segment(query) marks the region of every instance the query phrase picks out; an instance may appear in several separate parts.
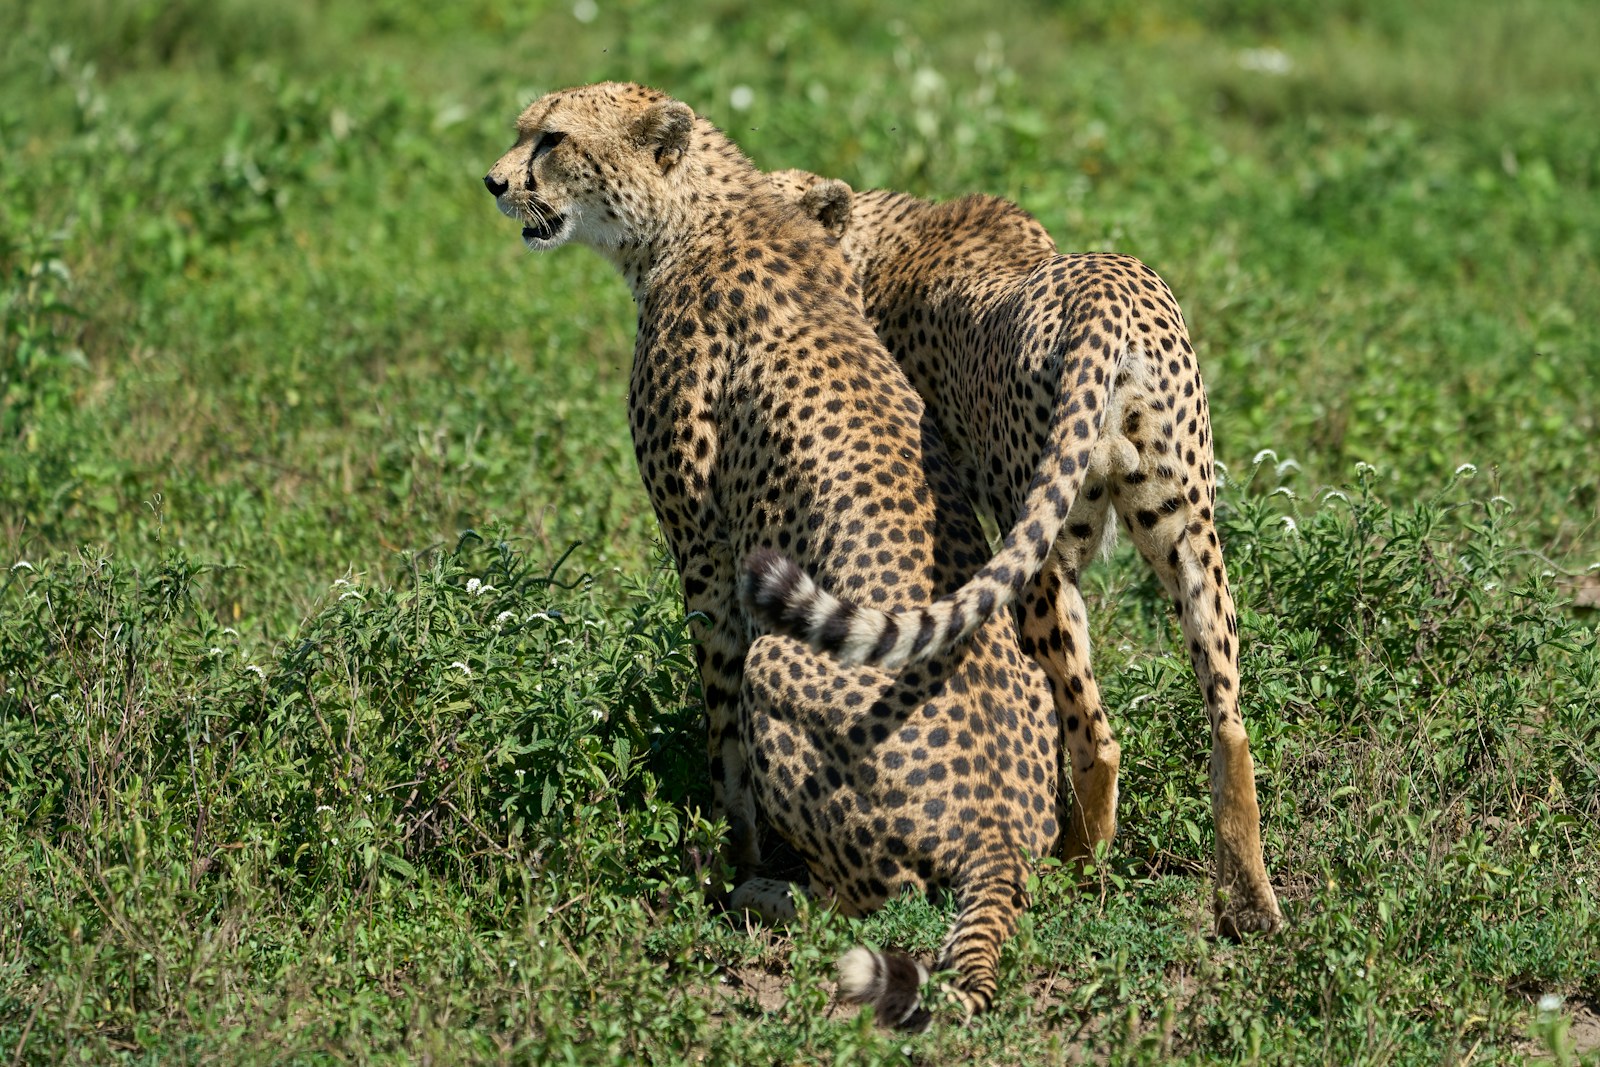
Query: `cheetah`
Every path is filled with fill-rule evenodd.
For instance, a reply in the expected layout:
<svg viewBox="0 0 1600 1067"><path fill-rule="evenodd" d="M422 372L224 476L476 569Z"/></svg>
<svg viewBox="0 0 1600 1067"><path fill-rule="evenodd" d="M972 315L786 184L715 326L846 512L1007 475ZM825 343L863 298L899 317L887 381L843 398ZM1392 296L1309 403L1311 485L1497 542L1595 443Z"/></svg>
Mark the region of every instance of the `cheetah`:
<svg viewBox="0 0 1600 1067"><path fill-rule="evenodd" d="M862 293L867 316L923 397L962 474L968 495L1000 525L1036 521L1030 495L1056 487L1070 513L1025 587L1016 580L981 605L992 608L1018 589L1023 651L1044 665L1056 705L1064 767L1058 796L1075 798L1060 849L1066 858L1082 858L1114 835L1120 755L1091 669L1085 608L1078 581L1118 515L1174 605L1211 721L1211 798L1216 828L1214 915L1218 933L1276 932L1284 922L1263 861L1252 759L1239 706L1237 623L1214 519L1215 487L1206 395L1181 312L1162 278L1131 256L1099 253L1061 255L1038 221L1014 203L982 194L939 204L884 190L851 194L847 184L796 170L769 175L775 186L839 238ZM844 646L844 658L855 663L894 663L911 626L906 619L835 602L778 559L753 560L758 609L772 626L808 637L819 648ZM1104 413L1099 434L1087 434L1083 411ZM1037 544L1011 535L1005 546Z"/></svg>
<svg viewBox="0 0 1600 1067"><path fill-rule="evenodd" d="M938 962L957 972L952 992L967 1014L987 1008L994 994L999 951L1026 906L1030 858L1049 854L1059 837L1055 714L1044 672L1021 652L1014 619L998 612L964 641L897 672L845 666L789 636L760 633L738 593L739 560L762 551L783 552L825 587L897 610L961 585L989 556L981 528L920 398L869 325L839 245L814 219L782 198L727 137L679 101L638 85L605 83L550 93L528 106L517 119L515 142L483 179L502 212L519 222L526 247L544 252L574 241L594 248L618 267L639 308L628 410L639 470L682 581L707 713L707 744L716 810L726 818L738 884L732 899L781 918L794 908L786 886L763 878L758 830L764 823L805 859L811 892L846 914L863 914L904 890L948 890L960 906ZM903 956L860 949L841 960L841 993L876 1006L879 1019L907 1028L928 1023L917 992L928 970Z"/></svg>

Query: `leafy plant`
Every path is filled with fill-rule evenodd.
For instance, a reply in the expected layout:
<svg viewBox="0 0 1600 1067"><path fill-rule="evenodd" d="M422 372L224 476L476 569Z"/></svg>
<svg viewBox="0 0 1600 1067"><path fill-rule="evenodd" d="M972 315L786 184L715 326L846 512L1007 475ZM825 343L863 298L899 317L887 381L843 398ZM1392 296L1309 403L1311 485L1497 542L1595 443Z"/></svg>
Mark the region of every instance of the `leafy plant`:
<svg viewBox="0 0 1600 1067"><path fill-rule="evenodd" d="M1569 1061L1594 1054L1584 1024L1600 1002L1600 759L1596 622L1570 601L1600 551L1594 321L1600 314L1596 11L1581 0L1463 9L1450 3L1032 3L683 9L633 0L545 5L63 1L0 18L0 1062L1030 1063ZM1019 199L1070 249L1119 249L1150 262L1179 295L1206 375L1224 481L1218 510L1240 614L1244 709L1256 759L1267 858L1292 924L1281 937L1231 947L1209 939L1211 825L1204 712L1165 595L1126 548L1085 577L1097 674L1124 751L1120 834L1081 883L1045 862L989 1017L907 1038L830 1005L832 962L850 944L894 945L933 958L953 904L909 896L862 920L813 907L789 929L765 930L723 912L697 690L675 574L659 554L626 423L631 300L608 266L578 251L530 260L480 188L520 106L543 90L605 77L659 84L723 126L762 167L797 166L940 198L983 190Z"/></svg>

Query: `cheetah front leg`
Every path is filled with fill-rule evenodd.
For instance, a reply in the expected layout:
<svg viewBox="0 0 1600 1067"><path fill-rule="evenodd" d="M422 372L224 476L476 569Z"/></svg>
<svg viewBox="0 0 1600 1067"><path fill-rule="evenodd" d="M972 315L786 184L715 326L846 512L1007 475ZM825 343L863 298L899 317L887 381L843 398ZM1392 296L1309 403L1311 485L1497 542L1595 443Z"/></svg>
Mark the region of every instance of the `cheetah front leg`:
<svg viewBox="0 0 1600 1067"><path fill-rule="evenodd" d="M744 749L739 736L738 705L744 659L749 647L748 631L736 601L734 556L729 545L699 542L685 552L679 567L707 718L707 752L713 795L713 815L726 818L729 831L724 855L742 880L761 867L757 808Z"/></svg>
<svg viewBox="0 0 1600 1067"><path fill-rule="evenodd" d="M1234 939L1246 932L1275 932L1283 926L1283 917L1264 865L1252 758L1240 710L1237 619L1213 517L1214 490L1195 474L1175 471L1158 456L1113 488L1115 503L1139 551L1154 570L1175 607L1211 723L1210 783L1216 832L1215 913L1218 934Z"/></svg>

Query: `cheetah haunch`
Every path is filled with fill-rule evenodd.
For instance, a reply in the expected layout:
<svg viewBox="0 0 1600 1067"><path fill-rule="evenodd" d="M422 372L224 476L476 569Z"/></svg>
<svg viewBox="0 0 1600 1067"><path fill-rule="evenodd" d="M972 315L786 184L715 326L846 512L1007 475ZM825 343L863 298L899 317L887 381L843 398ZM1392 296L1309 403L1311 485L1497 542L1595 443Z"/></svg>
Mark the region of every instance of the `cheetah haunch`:
<svg viewBox="0 0 1600 1067"><path fill-rule="evenodd" d="M905 889L949 888L961 904L940 961L958 972L955 993L968 1011L987 1008L995 989L998 952L1025 907L1029 857L1048 853L1058 837L1054 714L1044 673L1020 652L1014 621L1003 612L980 626L970 639L895 674L844 666L787 636L758 636L737 595L738 560L761 550L780 551L803 565L822 587L891 609L905 609L962 584L989 555L983 536L937 434L925 428L923 403L869 326L838 244L807 214L784 202L731 142L682 103L637 85L603 84L548 94L521 113L514 144L484 179L502 211L520 223L527 247L543 251L573 241L592 246L616 265L632 288L639 314L631 384L630 419L641 475L683 581L705 699L715 802L730 824L731 855L743 878L759 871L758 818L762 817L805 858L814 890L847 913L864 913ZM856 952L844 961L842 989L873 1002L890 1023L917 1025L920 970L900 956ZM734 897L784 912L787 894L755 878L741 884Z"/></svg>

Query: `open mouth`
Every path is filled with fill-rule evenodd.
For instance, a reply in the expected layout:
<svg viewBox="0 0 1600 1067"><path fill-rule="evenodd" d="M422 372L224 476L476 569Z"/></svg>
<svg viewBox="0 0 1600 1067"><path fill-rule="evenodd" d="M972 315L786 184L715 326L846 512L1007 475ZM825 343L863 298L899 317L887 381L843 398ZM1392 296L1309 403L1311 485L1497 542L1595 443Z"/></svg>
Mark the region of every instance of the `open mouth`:
<svg viewBox="0 0 1600 1067"><path fill-rule="evenodd" d="M548 241L555 237L564 226L565 216L540 204L534 204L526 219L521 233L524 240Z"/></svg>
<svg viewBox="0 0 1600 1067"><path fill-rule="evenodd" d="M524 239L533 240L549 240L557 234L565 221L564 216L558 215L544 217L538 224L525 225L521 232Z"/></svg>

